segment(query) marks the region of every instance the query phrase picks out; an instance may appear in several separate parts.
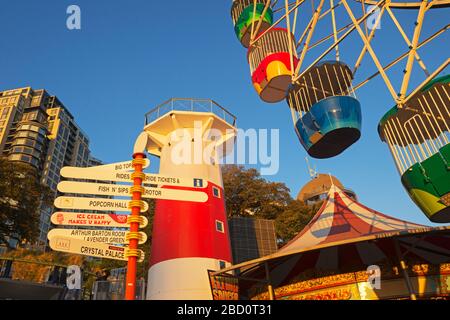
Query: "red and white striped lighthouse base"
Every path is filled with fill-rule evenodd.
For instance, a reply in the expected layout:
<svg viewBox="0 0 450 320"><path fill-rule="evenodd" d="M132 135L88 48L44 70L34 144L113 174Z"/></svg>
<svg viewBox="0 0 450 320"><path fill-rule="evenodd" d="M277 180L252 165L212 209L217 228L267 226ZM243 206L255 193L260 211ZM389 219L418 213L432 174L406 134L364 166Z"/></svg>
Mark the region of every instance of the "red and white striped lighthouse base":
<svg viewBox="0 0 450 320"><path fill-rule="evenodd" d="M208 270L220 270L219 260L210 258L204 258L197 257L193 258L180 258L163 261L151 266L148 272L147 300L212 300L212 296L208 274ZM226 266L231 265L227 261Z"/></svg>

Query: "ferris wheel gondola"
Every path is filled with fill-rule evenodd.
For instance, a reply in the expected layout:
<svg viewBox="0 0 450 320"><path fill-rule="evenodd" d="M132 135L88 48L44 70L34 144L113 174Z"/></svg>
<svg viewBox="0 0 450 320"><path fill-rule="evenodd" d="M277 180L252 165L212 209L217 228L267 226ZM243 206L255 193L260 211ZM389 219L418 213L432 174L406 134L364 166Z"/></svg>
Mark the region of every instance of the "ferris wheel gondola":
<svg viewBox="0 0 450 320"><path fill-rule="evenodd" d="M434 79L429 83L413 97L401 108L395 106L387 112L380 122L378 129L380 138L387 143L401 175L402 183L412 199L418 205L432 222L450 222L450 95L450 75Z"/></svg>
<svg viewBox="0 0 450 320"><path fill-rule="evenodd" d="M317 64L300 78L298 83L292 85L288 92L287 101L289 106L296 114L295 128L300 141L311 157L318 158L327 158L335 156L341 153L360 138L361 122L361 111L360 102L356 99L352 85L353 76L349 67L344 63L337 61L325 61Z"/></svg>
<svg viewBox="0 0 450 320"><path fill-rule="evenodd" d="M289 35L287 30L283 28L271 28L253 44L249 47L247 55L251 73L252 81L255 89L262 100L269 103L279 102L285 99L287 90L291 82L293 72L298 62L297 57L290 54L289 47L295 45L293 35Z"/></svg>
<svg viewBox="0 0 450 320"><path fill-rule="evenodd" d="M252 30L256 30L257 27L260 32L267 30L273 24L273 12L269 6L266 8L264 0L234 0L232 6L231 13L236 35L243 46L247 48L249 45L252 33ZM259 27L257 25L261 17L261 21Z"/></svg>

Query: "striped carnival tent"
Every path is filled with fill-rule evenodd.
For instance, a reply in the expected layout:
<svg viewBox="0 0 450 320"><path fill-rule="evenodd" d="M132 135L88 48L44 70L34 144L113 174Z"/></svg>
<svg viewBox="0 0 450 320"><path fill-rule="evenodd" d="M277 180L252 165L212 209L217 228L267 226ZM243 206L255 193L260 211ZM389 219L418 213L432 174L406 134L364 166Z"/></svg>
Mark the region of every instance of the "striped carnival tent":
<svg viewBox="0 0 450 320"><path fill-rule="evenodd" d="M283 298L303 299L307 293L320 291L318 296L311 295L308 297L321 297L322 290L346 285L348 293L345 297L355 299L369 298L373 299L408 298L424 297L428 295L439 296L450 296L450 226L429 227L394 218L373 210L350 198L338 187L333 185L320 209L307 226L293 239L274 254L220 270L222 275L233 270L240 280L240 288L243 296L254 299ZM378 266L381 273L381 281L385 283L384 290L361 292L361 283L366 283L369 275L368 266ZM438 277L435 279L421 284L420 276ZM337 299L344 298L341 290L332 297ZM440 285L442 281L447 283L448 288Z"/></svg>

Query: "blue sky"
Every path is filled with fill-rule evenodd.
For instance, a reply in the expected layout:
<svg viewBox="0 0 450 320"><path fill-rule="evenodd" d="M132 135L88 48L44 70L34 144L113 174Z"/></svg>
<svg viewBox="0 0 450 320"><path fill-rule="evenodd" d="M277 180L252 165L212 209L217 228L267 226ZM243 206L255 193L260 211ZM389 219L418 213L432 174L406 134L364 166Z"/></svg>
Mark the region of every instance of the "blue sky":
<svg viewBox="0 0 450 320"><path fill-rule="evenodd" d="M34 1L16 0L4 2L0 14L0 90L26 86L47 89L50 93L58 96L74 115L77 122L90 137L93 154L107 163L128 159L131 155L133 142L143 127L144 114L158 104L171 97L187 97L212 98L238 116L238 126L242 128L280 128L280 169L278 174L267 179L285 182L294 196L309 179L305 158L306 154L295 135L286 103L268 104L261 101L252 87L245 50L236 39L229 12L231 0L167 1L130 0L126 1L83 0L65 1L60 0ZM402 186L387 146L380 141L376 130L379 119L394 104L382 80L378 78L356 93L362 105L363 119L362 137L356 144L337 157L324 160L311 160L320 172L334 174L348 187L356 191L362 203L379 211L416 222L431 224L409 198ZM407 49L387 17L383 17L381 33L374 38L374 45L382 62ZM431 70L444 60L443 52L449 52L448 35L443 35L430 49L423 51L424 59ZM341 45L342 60L352 65L361 48L361 40L354 35ZM66 8L71 4L80 5L82 15L82 30L71 31L66 28ZM431 12L425 22L423 39L439 28L448 17L448 10ZM368 55L356 77L359 81L376 69ZM410 37L414 12L400 12L398 18L410 21L405 26ZM329 34L332 26L324 20L317 34ZM392 77L398 81L404 62L391 71ZM425 78L413 77L413 86ZM299 18L299 28L306 23L305 18ZM151 168L157 171L156 162Z"/></svg>

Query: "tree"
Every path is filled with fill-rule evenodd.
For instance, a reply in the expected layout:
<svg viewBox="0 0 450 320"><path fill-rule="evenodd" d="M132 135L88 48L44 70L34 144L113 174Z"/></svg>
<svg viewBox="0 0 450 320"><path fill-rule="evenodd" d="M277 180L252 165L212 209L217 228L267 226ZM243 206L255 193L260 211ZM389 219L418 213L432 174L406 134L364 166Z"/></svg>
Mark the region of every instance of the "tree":
<svg viewBox="0 0 450 320"><path fill-rule="evenodd" d="M147 234L148 239L145 244L140 245L140 249L144 251L145 257L143 262L138 264L137 273L137 278L142 278L146 279L150 261L151 250L152 238L153 222L155 210L155 203L156 203L154 199L143 199L148 203L149 207L148 211L142 214L148 219L148 224L142 231Z"/></svg>
<svg viewBox="0 0 450 320"><path fill-rule="evenodd" d="M139 230L147 234L148 238L146 244L139 245L139 249L143 250L144 254L145 254L144 261L137 264L137 279L142 278L146 278L149 266L150 259L152 238L153 220L155 208L155 199L143 199L143 201L147 202L149 206L148 211L140 214L148 219L148 225L144 228ZM98 271L104 272L108 272L113 269L127 267L127 262L123 261L107 259L95 259L93 264L97 267Z"/></svg>
<svg viewBox="0 0 450 320"><path fill-rule="evenodd" d="M284 208L292 199L289 193L290 191L284 183L274 182L270 182L262 178L256 169L246 169L242 166L230 165L226 165L222 167L222 172L227 213L228 217L237 216L251 216L259 218L274 219L284 210Z"/></svg>
<svg viewBox="0 0 450 320"><path fill-rule="evenodd" d="M41 185L37 171L31 166L24 163L9 161L5 158L0 158L0 244L5 244L9 247L9 240L14 239L20 242L27 242L31 243L35 241L39 234L39 229L40 209L44 207L50 207L52 203L53 194L49 187Z"/></svg>
<svg viewBox="0 0 450 320"><path fill-rule="evenodd" d="M226 205L227 213L228 217L237 216L260 218L275 220L276 231L280 246L296 236L295 235L304 228L317 211L320 205L308 206L297 200L293 200L289 194L290 190L284 183L276 182L270 182L262 178L256 169L246 169L242 166L230 165L226 165L222 167L222 172Z"/></svg>
<svg viewBox="0 0 450 320"><path fill-rule="evenodd" d="M284 210L275 220L275 227L277 235L279 241L279 245L284 245L298 234L310 221L315 214L319 210L321 203L312 206L308 206L302 202L298 200L293 200L286 206Z"/></svg>

